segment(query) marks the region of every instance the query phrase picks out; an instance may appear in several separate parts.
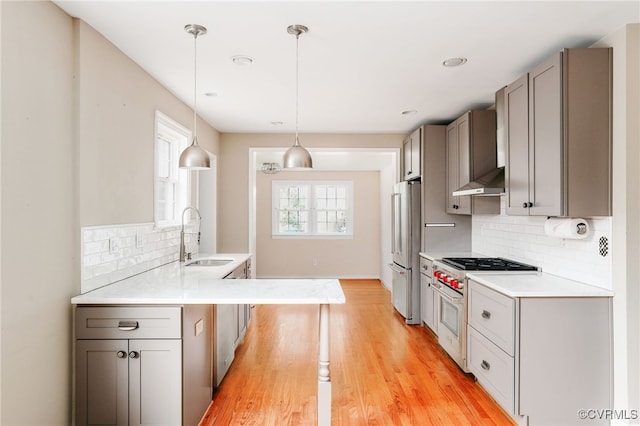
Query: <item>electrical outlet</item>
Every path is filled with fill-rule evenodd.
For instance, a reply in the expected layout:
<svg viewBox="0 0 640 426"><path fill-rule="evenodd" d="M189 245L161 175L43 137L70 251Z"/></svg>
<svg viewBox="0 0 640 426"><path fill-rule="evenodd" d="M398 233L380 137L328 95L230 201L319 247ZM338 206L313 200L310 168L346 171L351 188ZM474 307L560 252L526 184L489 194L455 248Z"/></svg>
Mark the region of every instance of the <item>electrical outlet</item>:
<svg viewBox="0 0 640 426"><path fill-rule="evenodd" d="M199 319L195 324L194 336L199 336L204 330L204 323L202 319Z"/></svg>
<svg viewBox="0 0 640 426"><path fill-rule="evenodd" d="M314 266L318 266L318 260L315 258L313 258L312 261L312 265Z"/></svg>
<svg viewBox="0 0 640 426"><path fill-rule="evenodd" d="M143 235L139 234L136 234L135 239L135 247L139 249L142 249L144 244L144 239Z"/></svg>

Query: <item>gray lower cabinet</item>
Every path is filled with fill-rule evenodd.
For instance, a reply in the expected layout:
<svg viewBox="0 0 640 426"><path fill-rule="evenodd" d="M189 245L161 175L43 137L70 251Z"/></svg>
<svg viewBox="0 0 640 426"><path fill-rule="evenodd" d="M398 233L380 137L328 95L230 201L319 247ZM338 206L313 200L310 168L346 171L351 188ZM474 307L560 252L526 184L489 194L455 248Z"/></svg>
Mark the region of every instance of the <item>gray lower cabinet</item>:
<svg viewBox="0 0 640 426"><path fill-rule="evenodd" d="M470 279L468 307L468 363L470 371L493 398L520 424L537 425L557 424L568 425L583 425L586 421L578 416L579 410L589 408L607 409L612 408L611 297L541 297L511 298Z"/></svg>
<svg viewBox="0 0 640 426"><path fill-rule="evenodd" d="M213 369L213 383L214 387L220 386L221 382L228 371L235 357L235 351L237 347L242 341L246 332L250 320L251 312L251 306L246 304L236 304L234 305L217 305L213 306L214 316L213 345L214 354ZM225 276L225 279L241 279L248 278L250 267L250 259Z"/></svg>
<svg viewBox="0 0 640 426"><path fill-rule="evenodd" d="M421 299L421 319L423 323L435 333L437 334L437 314L438 306L432 286L432 262L428 259L420 257L420 263Z"/></svg>
<svg viewBox="0 0 640 426"><path fill-rule="evenodd" d="M611 112L612 86L612 50L608 48L585 48L581 49L566 49L554 55L506 87L504 92L506 157L505 177L506 193L506 214L513 215L572 216L611 216L612 142Z"/></svg>
<svg viewBox="0 0 640 426"><path fill-rule="evenodd" d="M76 362L75 425L156 425L160 424L187 425L197 424L208 407L212 395L209 333L211 314L210 306L167 307L79 306L76 310Z"/></svg>

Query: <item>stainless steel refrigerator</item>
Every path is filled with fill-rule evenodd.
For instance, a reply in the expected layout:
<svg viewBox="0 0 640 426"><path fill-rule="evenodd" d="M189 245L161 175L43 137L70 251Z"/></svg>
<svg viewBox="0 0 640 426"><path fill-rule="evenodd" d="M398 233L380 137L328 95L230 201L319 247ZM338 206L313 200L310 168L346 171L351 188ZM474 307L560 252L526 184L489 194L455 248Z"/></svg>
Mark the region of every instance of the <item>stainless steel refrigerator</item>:
<svg viewBox="0 0 640 426"><path fill-rule="evenodd" d="M419 255L421 239L421 186L420 181L404 181L394 185L394 190L392 196L392 245L393 263L389 265L392 271L392 302L396 310L404 317L407 324L420 324L420 288Z"/></svg>

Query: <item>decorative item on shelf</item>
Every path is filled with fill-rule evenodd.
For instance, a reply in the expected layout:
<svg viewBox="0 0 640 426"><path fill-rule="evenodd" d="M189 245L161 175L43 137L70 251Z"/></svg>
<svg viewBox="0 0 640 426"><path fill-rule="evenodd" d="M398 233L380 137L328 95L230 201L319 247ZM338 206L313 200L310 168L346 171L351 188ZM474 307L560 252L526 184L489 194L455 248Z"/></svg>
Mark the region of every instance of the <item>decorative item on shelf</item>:
<svg viewBox="0 0 640 426"><path fill-rule="evenodd" d="M287 28L288 33L296 36L296 87L295 130L295 138L294 145L287 150L284 155L283 168L287 169L296 168L312 168L312 159L310 153L299 143L298 128L298 110L299 98L298 94L299 88L299 74L298 70L299 66L298 53L299 36L307 32L308 28L302 25L292 25Z"/></svg>
<svg viewBox="0 0 640 426"><path fill-rule="evenodd" d="M263 163L261 169L262 173L269 174L275 174L281 171L281 167L278 163L270 162L266 162L268 163Z"/></svg>
<svg viewBox="0 0 640 426"><path fill-rule="evenodd" d="M199 170L210 169L210 158L209 153L198 144L197 135L197 53L196 48L198 36L206 34L207 30L204 26L193 24L189 24L184 27L185 31L194 36L194 95L193 118L193 139L192 144L181 153L179 160L179 167L194 170Z"/></svg>

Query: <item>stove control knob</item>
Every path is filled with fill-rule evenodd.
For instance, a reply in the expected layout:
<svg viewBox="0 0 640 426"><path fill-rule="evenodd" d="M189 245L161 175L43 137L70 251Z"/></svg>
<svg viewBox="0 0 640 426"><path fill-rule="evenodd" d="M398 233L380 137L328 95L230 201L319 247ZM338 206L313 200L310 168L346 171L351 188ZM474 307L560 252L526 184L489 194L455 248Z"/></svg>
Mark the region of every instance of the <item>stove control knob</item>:
<svg viewBox="0 0 640 426"><path fill-rule="evenodd" d="M456 288L461 289L465 288L464 287L464 283L462 282L458 282L458 287Z"/></svg>
<svg viewBox="0 0 640 426"><path fill-rule="evenodd" d="M443 276L444 282L449 284L450 283L452 278L449 276L447 276L446 274Z"/></svg>
<svg viewBox="0 0 640 426"><path fill-rule="evenodd" d="M459 288L459 281L455 279L453 279L450 281L451 287L455 288Z"/></svg>
<svg viewBox="0 0 640 426"><path fill-rule="evenodd" d="M439 278L440 278L441 274L441 272L440 271L436 271L433 273L434 277Z"/></svg>

